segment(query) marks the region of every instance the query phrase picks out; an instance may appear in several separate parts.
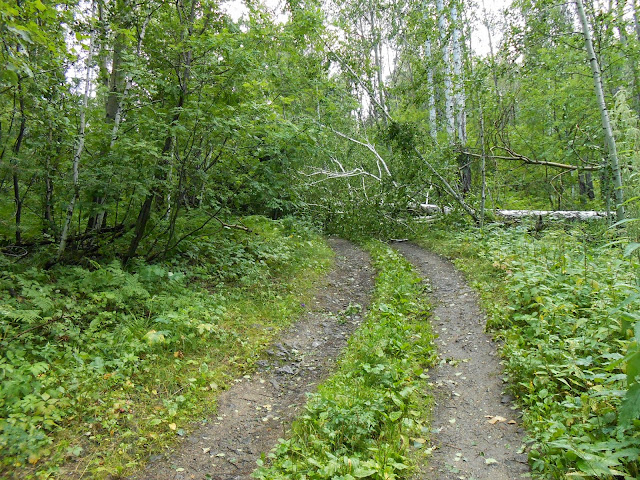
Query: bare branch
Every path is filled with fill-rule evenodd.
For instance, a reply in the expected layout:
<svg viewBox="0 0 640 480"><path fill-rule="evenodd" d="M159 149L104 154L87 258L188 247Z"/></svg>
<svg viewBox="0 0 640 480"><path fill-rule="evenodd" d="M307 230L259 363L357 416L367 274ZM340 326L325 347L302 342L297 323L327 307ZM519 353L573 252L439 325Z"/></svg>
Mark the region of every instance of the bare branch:
<svg viewBox="0 0 640 480"><path fill-rule="evenodd" d="M326 177L316 181L306 184L309 186L315 185L323 182L328 180L340 178L348 178L358 176L368 176L373 178L379 182L381 182L381 178L361 168L355 168L354 170L348 171L337 172L328 170L319 169L314 171L310 173L300 172L303 175L307 177L312 177L318 175L325 175Z"/></svg>
<svg viewBox="0 0 640 480"><path fill-rule="evenodd" d="M376 158L378 163L381 164L385 171L388 176L392 176L390 171L386 162L383 158L377 151L374 145L373 145L367 141L366 143L353 138L343 133L325 125L322 126L331 130L332 132L341 137L366 148L373 153Z"/></svg>
<svg viewBox="0 0 640 480"><path fill-rule="evenodd" d="M599 165L588 165L580 166L540 160L536 160L514 152L510 148L503 146L495 146L490 150L499 149L507 152L510 156L500 155L487 155L488 158L501 160L520 161L526 164L548 166L570 171L598 171L603 167ZM463 151L464 154L478 158L482 158L482 155L467 151Z"/></svg>

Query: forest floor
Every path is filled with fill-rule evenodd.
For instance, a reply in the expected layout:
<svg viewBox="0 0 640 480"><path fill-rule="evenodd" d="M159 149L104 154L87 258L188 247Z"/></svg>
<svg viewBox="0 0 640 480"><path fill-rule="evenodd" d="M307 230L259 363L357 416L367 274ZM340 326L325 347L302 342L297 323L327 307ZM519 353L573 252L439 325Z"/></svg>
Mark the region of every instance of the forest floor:
<svg viewBox="0 0 640 480"><path fill-rule="evenodd" d="M217 415L201 425L174 452L152 458L145 471L130 478L166 480L208 479L223 480L249 479L258 459L276 445L278 438L285 437L287 428L306 402L307 394L328 375L349 337L359 325L371 300L374 272L367 254L349 242L335 239L329 241L336 254L336 266L316 292L315 305L308 305L307 314L275 342L255 373L240 379L220 397ZM429 372L435 403L432 420L431 459L414 478L434 480L512 480L528 476L527 456L524 452L524 436L519 417L504 389L497 346L484 331L484 317L474 293L451 263L420 247L406 243L395 243L395 247L408 259L431 284L434 307L432 322L440 360L439 365ZM363 309L358 315L347 317L341 313L351 305L361 305Z"/></svg>

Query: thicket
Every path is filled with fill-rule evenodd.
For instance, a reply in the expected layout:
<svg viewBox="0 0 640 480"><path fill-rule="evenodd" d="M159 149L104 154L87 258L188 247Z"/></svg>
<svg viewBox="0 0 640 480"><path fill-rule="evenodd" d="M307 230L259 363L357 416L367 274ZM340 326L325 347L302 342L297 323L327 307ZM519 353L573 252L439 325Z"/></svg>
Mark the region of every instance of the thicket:
<svg viewBox="0 0 640 480"><path fill-rule="evenodd" d="M524 421L530 440L530 461L534 475L541 478L637 478L640 473L640 386L638 374L640 370L640 314L640 264L634 244L622 243L619 231L602 225L582 226L559 226L537 233L532 226L507 227L494 225L483 231L472 229L456 233L434 231L423 240L443 252L457 257L456 264L467 272L482 295L490 316L487 328L505 341L503 353L506 379L524 412Z"/></svg>
<svg viewBox="0 0 640 480"><path fill-rule="evenodd" d="M425 293L427 286L417 275L408 262L387 246L378 242L369 242L368 247L378 272L373 303L363 324L349 341L348 347L341 359L337 371L311 395L303 413L294 423L289 438L281 440L278 446L262 461L253 476L260 479L336 479L353 480L357 478L385 479L408 478L413 464L412 457L424 447L429 433L428 421L430 400L427 393L425 369L433 365L436 358L428 317L430 308Z"/></svg>
<svg viewBox="0 0 640 480"><path fill-rule="evenodd" d="M94 478L124 472L158 448L188 431L190 421L213 411L216 396L229 380L251 368L259 353L275 333L298 316L312 280L329 266L330 251L310 227L287 219L275 223L262 217L247 217L244 222L254 233L212 227L181 255L161 263L132 262L125 270L118 259L100 261L87 259L82 265L57 265L48 270L3 258L0 293L0 472L7 475L35 472L40 479L86 469Z"/></svg>

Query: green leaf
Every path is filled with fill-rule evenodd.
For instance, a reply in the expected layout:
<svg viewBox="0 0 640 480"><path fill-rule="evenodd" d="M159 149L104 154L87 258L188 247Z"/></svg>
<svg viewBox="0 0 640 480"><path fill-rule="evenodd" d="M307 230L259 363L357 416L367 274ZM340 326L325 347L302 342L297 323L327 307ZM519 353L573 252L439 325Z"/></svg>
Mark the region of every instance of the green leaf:
<svg viewBox="0 0 640 480"><path fill-rule="evenodd" d="M640 374L640 352L636 352L628 358L626 368L627 380L629 385L635 383L636 376Z"/></svg>
<svg viewBox="0 0 640 480"><path fill-rule="evenodd" d="M358 467L354 469L352 473L353 477L358 478L365 478L375 474L377 471L376 469L360 467Z"/></svg>
<svg viewBox="0 0 640 480"><path fill-rule="evenodd" d="M640 248L640 243L636 242L635 242L628 244L624 251L624 255L625 257L629 257L633 252L639 248Z"/></svg>
<svg viewBox="0 0 640 480"><path fill-rule="evenodd" d="M598 477L602 475L612 476L616 474L612 471L605 458L594 455L586 454L588 455L584 455L589 459L579 458L576 462L576 464L580 470L590 475Z"/></svg>
<svg viewBox="0 0 640 480"><path fill-rule="evenodd" d="M397 421L402 415L402 411L394 411L389 414L389 417L392 422L393 422Z"/></svg>
<svg viewBox="0 0 640 480"><path fill-rule="evenodd" d="M13 33L22 40L27 43L32 43L31 37L29 32L27 30L17 27L9 26L4 27L9 31Z"/></svg>
<svg viewBox="0 0 640 480"><path fill-rule="evenodd" d="M145 340L149 345L160 344L165 342L165 335L161 332L159 332L155 330L150 330L143 337Z"/></svg>
<svg viewBox="0 0 640 480"><path fill-rule="evenodd" d="M640 414L640 384L634 383L628 390L623 400L619 410L619 423L624 424L629 424L632 420L637 419Z"/></svg>
<svg viewBox="0 0 640 480"><path fill-rule="evenodd" d="M17 85L19 79L18 75L14 70L10 69L6 69L0 73L0 78L2 78L3 82L4 83L8 83L13 85Z"/></svg>

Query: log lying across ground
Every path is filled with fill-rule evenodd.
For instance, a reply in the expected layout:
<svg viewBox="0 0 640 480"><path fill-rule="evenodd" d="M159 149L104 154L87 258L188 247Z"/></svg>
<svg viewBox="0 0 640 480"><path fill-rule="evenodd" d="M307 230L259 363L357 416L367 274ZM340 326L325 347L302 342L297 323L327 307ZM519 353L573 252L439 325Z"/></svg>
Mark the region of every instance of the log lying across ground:
<svg viewBox="0 0 640 480"><path fill-rule="evenodd" d="M511 220L534 217L547 217L555 219L580 220L584 221L600 219L604 219L608 217L608 213L601 211L558 211L536 210L495 210L496 215L505 219Z"/></svg>
<svg viewBox="0 0 640 480"><path fill-rule="evenodd" d="M494 210L496 216L505 220L516 220L526 218L546 217L554 219L576 220L585 221L601 219L607 218L610 214L603 211L560 211L538 210ZM442 207L438 205L425 203L419 205L421 211L429 215L439 214L440 213L447 214L451 213L452 208L446 206Z"/></svg>

